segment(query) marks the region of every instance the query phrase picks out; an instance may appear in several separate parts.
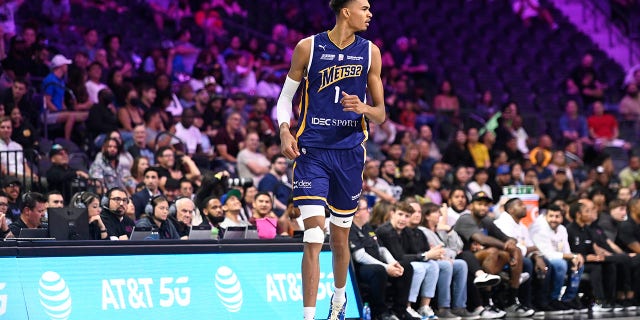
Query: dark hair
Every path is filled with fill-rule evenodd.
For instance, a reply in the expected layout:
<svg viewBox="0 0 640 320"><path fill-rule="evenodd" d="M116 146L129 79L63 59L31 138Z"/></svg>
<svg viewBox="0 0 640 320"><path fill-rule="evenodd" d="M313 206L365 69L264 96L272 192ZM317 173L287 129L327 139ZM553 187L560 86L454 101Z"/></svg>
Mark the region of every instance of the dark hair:
<svg viewBox="0 0 640 320"><path fill-rule="evenodd" d="M274 155L271 159L271 164L275 164L276 161L281 158L285 158L285 159L287 158L283 155L281 154L278 154Z"/></svg>
<svg viewBox="0 0 640 320"><path fill-rule="evenodd" d="M411 206L409 202L405 200L401 201L400 201L395 204L394 205L394 211L398 211L398 210L406 212L410 214L413 214L415 211L415 209Z"/></svg>
<svg viewBox="0 0 640 320"><path fill-rule="evenodd" d="M158 168L156 167L151 166L147 168L146 168L143 173L143 176L147 174L145 173L152 172L156 172L156 174L160 175L160 172Z"/></svg>
<svg viewBox="0 0 640 320"><path fill-rule="evenodd" d="M62 197L62 193L60 191L56 190L50 190L52 191L48 191L45 195L45 196L47 200L48 201L51 195L61 195Z"/></svg>
<svg viewBox="0 0 640 320"><path fill-rule="evenodd" d="M434 203L426 203L422 205L422 211L425 216L428 216L433 213L440 210L440 206Z"/></svg>
<svg viewBox="0 0 640 320"><path fill-rule="evenodd" d="M263 191L258 192L255 196L254 199L256 199L259 197L257 196L263 195L267 196L273 202L273 198L271 194L269 192Z"/></svg>
<svg viewBox="0 0 640 320"><path fill-rule="evenodd" d="M174 153L175 156L175 152L171 147L167 146L163 146L158 149L155 154L156 162L158 162L158 160L166 150L172 150L170 151Z"/></svg>
<svg viewBox="0 0 640 320"><path fill-rule="evenodd" d="M158 195L153 197L149 200L149 204L152 206L152 210L153 209L150 215L149 213L148 215L150 219L154 219L155 213L155 209L158 204L162 202L166 202L169 203L169 200L163 195Z"/></svg>
<svg viewBox="0 0 640 320"><path fill-rule="evenodd" d="M504 209L507 213L511 213L511 209L515 206L516 202L520 200L519 198L512 198L507 201L506 201L504 205Z"/></svg>
<svg viewBox="0 0 640 320"><path fill-rule="evenodd" d="M561 207L555 204L551 204L549 205L548 206L547 211L557 211L561 212L562 215L563 211Z"/></svg>
<svg viewBox="0 0 640 320"><path fill-rule="evenodd" d="M353 0L330 0L329 5L329 6L336 16L339 15L341 9L347 6L348 3L352 1Z"/></svg>
<svg viewBox="0 0 640 320"><path fill-rule="evenodd" d="M22 202L20 206L21 213L26 208L33 209L36 207L37 203L46 203L47 199L43 194L35 192L26 192L22 197Z"/></svg>
<svg viewBox="0 0 640 320"><path fill-rule="evenodd" d="M625 201L618 199L614 199L608 203L608 207L610 211L611 210L620 207L624 207L627 205Z"/></svg>
<svg viewBox="0 0 640 320"><path fill-rule="evenodd" d="M575 220L578 212L581 212L584 206L582 203L576 202L577 203L573 203L570 207L569 214L572 219Z"/></svg>

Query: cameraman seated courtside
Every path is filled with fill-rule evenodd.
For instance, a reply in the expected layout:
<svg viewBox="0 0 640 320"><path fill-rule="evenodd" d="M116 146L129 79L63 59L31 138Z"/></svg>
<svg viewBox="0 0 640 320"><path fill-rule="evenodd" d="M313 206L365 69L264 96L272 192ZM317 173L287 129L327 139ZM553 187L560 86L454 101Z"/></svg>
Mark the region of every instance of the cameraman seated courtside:
<svg viewBox="0 0 640 320"><path fill-rule="evenodd" d="M41 220L45 217L46 207L46 197L40 193L34 192L26 192L21 198L20 208L21 212L19 219L13 221L9 226L10 232L5 234L1 234L4 238L9 237L19 237L21 229L26 229L47 228L47 224L42 224ZM6 231L1 232L5 233Z"/></svg>
<svg viewBox="0 0 640 320"><path fill-rule="evenodd" d="M145 208L145 212L141 218L135 224L136 227L150 227L154 230L158 230L159 239L181 239L175 227L168 219L170 208L170 204L166 197L161 195L151 198L149 202Z"/></svg>
<svg viewBox="0 0 640 320"><path fill-rule="evenodd" d="M105 224L104 224L100 215L101 211L100 206L100 197L96 194L92 192L82 191L73 195L70 202L70 207L77 208L86 209L88 214L89 234L92 240L105 240L109 238ZM72 235L69 239L74 239Z"/></svg>
<svg viewBox="0 0 640 320"><path fill-rule="evenodd" d="M376 235L372 227L368 222L370 218L370 213L366 199L361 198L358 203L358 208L355 214L349 235L349 244L357 277L359 282L367 284L369 297L367 301L371 307L372 319L389 320L399 320L398 315L404 315L407 304L409 290L413 273L413 269L408 261L398 262L385 247L379 245ZM392 305L391 311L386 304L388 283L391 283Z"/></svg>

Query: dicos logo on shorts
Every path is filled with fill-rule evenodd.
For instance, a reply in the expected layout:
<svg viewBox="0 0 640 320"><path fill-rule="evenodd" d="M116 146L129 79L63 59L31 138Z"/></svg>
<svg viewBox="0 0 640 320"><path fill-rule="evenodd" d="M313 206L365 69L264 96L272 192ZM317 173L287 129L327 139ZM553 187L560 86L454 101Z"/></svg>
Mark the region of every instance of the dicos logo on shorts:
<svg viewBox="0 0 640 320"><path fill-rule="evenodd" d="M232 269L226 266L222 266L217 269L215 276L215 284L217 291L217 295L221 301L222 305L230 312L235 313L240 311L243 303L243 296L241 284L237 276Z"/></svg>
<svg viewBox="0 0 640 320"><path fill-rule="evenodd" d="M41 305L45 308L45 313L53 320L65 320L69 318L72 310L72 301L69 289L63 278L57 273L52 271L48 271L43 273L39 281L39 292Z"/></svg>

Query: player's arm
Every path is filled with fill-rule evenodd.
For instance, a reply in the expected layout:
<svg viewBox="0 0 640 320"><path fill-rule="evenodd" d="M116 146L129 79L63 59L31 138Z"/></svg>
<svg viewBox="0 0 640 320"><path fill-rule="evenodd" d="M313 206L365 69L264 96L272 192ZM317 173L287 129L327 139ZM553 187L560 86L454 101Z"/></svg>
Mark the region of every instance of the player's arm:
<svg viewBox="0 0 640 320"><path fill-rule="evenodd" d="M302 79L307 65L308 65L311 48L311 38L305 38L298 43L295 48L293 54L290 69L277 102L277 118L279 126L282 153L289 159L295 159L299 154L295 139L291 133L289 125L290 119L290 115L292 111L292 101Z"/></svg>
<svg viewBox="0 0 640 320"><path fill-rule="evenodd" d="M343 97L341 101L344 111L350 111L365 115L370 120L377 124L382 124L385 120L386 112L384 104L383 84L381 78L381 70L382 66L380 49L375 45L371 43L371 55L370 68L368 73L367 86L372 99L372 106L369 105L362 102L357 95L352 95L346 92L342 92Z"/></svg>

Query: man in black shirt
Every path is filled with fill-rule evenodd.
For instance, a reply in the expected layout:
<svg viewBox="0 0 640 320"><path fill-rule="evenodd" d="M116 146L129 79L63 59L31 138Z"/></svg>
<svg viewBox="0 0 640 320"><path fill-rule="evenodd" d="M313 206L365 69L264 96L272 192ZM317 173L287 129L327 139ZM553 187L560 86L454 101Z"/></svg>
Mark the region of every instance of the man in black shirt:
<svg viewBox="0 0 640 320"><path fill-rule="evenodd" d="M79 179L89 179L89 174L81 170L75 170L69 166L69 155L67 150L60 144L54 144L49 152L49 155L52 165L46 172L46 176L49 190L57 190L61 192L64 199L71 199L72 196L71 191L71 185L74 180Z"/></svg>
<svg viewBox="0 0 640 320"><path fill-rule="evenodd" d="M102 212L101 213L101 217L111 240L128 240L135 223L129 218L125 214L129 199L125 190L118 187L116 187L109 190L103 197L101 201Z"/></svg>
<svg viewBox="0 0 640 320"><path fill-rule="evenodd" d="M621 248L627 252L636 254L636 256L631 259L632 280L632 288L636 296L634 298L634 304L638 306L638 294L640 294L640 254L640 241L640 199L633 199L628 203L629 212L629 216L627 220L620 223L619 226L616 242Z"/></svg>
<svg viewBox="0 0 640 320"><path fill-rule="evenodd" d="M360 199L349 234L349 243L352 254L357 276L359 281L369 285L369 297L372 314L372 318L386 320L393 319L394 314L403 315L406 307L410 285L414 270L408 262L398 262L385 247L381 247L377 241L377 236L368 222L370 215L366 199ZM393 314L385 304L387 282L391 282L393 295Z"/></svg>
<svg viewBox="0 0 640 320"><path fill-rule="evenodd" d="M19 237L21 229L26 229L47 228L47 225L41 223L42 219L45 216L47 199L44 195L34 192L29 192L22 196L22 199L20 207L21 213L19 218L15 220L9 225L10 235L4 235L11 237L11 233L14 237Z"/></svg>

